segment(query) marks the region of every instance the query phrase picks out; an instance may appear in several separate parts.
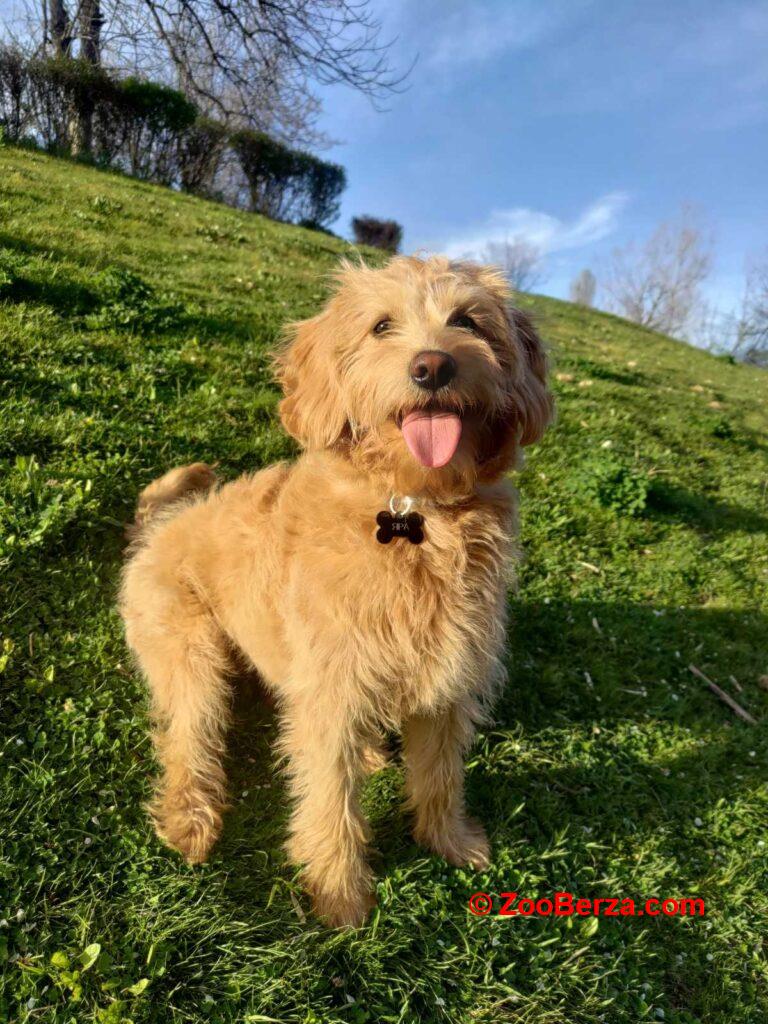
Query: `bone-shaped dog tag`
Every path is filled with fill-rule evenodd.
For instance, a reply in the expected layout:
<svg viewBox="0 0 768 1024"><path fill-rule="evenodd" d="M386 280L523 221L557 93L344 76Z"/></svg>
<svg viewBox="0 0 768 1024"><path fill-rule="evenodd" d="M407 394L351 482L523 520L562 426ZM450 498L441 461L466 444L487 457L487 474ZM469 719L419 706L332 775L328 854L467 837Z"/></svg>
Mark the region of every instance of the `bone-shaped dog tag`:
<svg viewBox="0 0 768 1024"><path fill-rule="evenodd" d="M386 511L382 511L377 514L376 520L378 527L376 538L379 543L389 544L394 537L407 537L411 544L421 544L424 539L423 527L424 519L419 513L411 512L404 515L396 514Z"/></svg>

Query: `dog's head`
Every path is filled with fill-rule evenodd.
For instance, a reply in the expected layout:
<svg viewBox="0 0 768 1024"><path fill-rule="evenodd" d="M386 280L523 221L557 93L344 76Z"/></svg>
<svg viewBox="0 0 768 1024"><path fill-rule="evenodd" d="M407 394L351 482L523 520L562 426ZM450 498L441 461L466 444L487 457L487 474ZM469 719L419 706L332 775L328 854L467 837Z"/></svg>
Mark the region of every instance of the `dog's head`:
<svg viewBox="0 0 768 1024"><path fill-rule="evenodd" d="M285 394L279 409L285 429L307 450L337 447L375 471L385 472L400 493L465 490L479 480L492 481L513 464L517 448L539 440L552 415L552 400L546 385L546 363L542 345L527 315L509 306L510 290L502 275L491 268L439 258L396 257L380 270L344 264L338 273L336 290L321 314L290 326L287 343L278 358L278 375Z"/></svg>

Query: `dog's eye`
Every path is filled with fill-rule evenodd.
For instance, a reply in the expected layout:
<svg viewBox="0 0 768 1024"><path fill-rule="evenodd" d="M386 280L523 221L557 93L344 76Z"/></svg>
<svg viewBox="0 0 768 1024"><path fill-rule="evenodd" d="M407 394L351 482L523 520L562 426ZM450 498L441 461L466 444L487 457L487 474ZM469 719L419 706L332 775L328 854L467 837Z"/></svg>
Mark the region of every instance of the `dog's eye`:
<svg viewBox="0 0 768 1024"><path fill-rule="evenodd" d="M462 314L452 317L449 322L449 326L467 330L474 332L477 332L477 325L473 318L466 314Z"/></svg>
<svg viewBox="0 0 768 1024"><path fill-rule="evenodd" d="M373 333L376 335L380 335L385 333L391 329L392 325L391 319L383 318L373 327Z"/></svg>

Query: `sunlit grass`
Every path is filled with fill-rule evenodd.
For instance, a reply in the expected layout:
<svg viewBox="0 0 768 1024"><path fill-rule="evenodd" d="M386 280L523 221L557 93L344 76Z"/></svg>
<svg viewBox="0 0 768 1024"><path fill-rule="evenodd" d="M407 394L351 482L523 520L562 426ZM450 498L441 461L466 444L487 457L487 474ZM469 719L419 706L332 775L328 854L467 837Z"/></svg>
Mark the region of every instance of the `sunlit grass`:
<svg viewBox="0 0 768 1024"><path fill-rule="evenodd" d="M233 807L211 864L192 870L156 842L142 808L153 768L142 685L128 664L114 601L122 544L121 529L143 484L173 463L207 458L230 477L294 452L277 424L268 355L284 321L316 310L326 291L323 277L344 249L342 242L111 175L7 148L0 150L0 564L2 737L0 741L0 1019L67 1022L496 1022L579 1024L652 1020L757 1024L768 1014L766 951L767 694L758 681L768 670L767 378L603 315L542 298L528 299L553 350L559 421L521 473L523 562L509 643L511 685L469 760L469 801L491 833L494 865L483 875L452 869L413 846L401 805L401 771L396 763L371 781L364 797L375 831L379 910L361 932L333 933L318 927L281 849L286 813L285 789L271 762L272 716L242 699L232 746ZM540 897L563 889L581 896L704 897L704 919L506 919L470 917L466 899L477 890ZM761 724L745 726L687 670L692 662L735 697Z"/></svg>

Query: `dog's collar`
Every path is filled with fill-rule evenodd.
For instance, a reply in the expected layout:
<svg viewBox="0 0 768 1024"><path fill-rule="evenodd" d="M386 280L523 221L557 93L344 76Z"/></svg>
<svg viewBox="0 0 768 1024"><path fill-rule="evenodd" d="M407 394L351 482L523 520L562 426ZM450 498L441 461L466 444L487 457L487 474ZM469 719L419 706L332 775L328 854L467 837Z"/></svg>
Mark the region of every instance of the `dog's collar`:
<svg viewBox="0 0 768 1024"><path fill-rule="evenodd" d="M424 539L424 516L412 510L415 502L414 498L408 495L401 495L391 494L389 502L389 510L382 510L375 516L378 527L376 538L379 543L388 544L396 537L406 537L411 544L421 544Z"/></svg>

